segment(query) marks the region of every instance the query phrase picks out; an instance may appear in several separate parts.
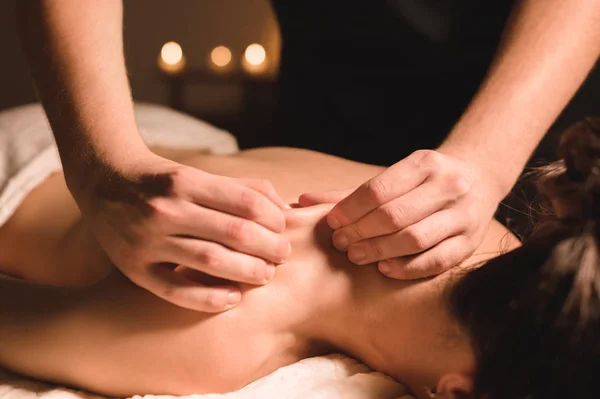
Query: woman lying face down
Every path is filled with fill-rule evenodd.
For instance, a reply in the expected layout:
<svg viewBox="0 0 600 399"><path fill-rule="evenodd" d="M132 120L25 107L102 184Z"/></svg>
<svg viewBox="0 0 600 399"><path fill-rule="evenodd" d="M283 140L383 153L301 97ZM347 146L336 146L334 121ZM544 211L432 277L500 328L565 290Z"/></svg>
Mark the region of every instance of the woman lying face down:
<svg viewBox="0 0 600 399"><path fill-rule="evenodd" d="M203 314L178 308L137 287L112 268L82 224L60 176L53 176L31 194L13 217L0 231L0 254L11 248L13 255L0 258L1 270L31 282L6 279L0 281L0 341L10 345L0 345L0 365L23 374L115 396L142 394L183 394L232 391L302 358L341 351L407 384L417 397L482 397L493 398L558 397L576 388L592 397L585 370L566 372L580 361L593 367L595 342L588 326L595 322L597 291L591 282L595 274L595 237L587 227L594 222L583 212L577 224L554 226L550 232L517 249L518 241L496 222L491 224L484 242L473 257L451 271L431 279L416 281L395 281L380 274L374 266L355 266L331 246L331 231L323 220L331 205L321 205L287 210L287 232L294 251L288 263L279 266L267 285L263 285L266 276L256 276L257 284L240 284L244 299L237 307L220 314ZM294 199L302 192L357 185L380 171L376 168L306 151L283 149L249 151L233 158L193 157L186 162L213 173L269 178L285 198ZM219 280L179 266L178 271L206 284L218 284ZM558 165L546 186L558 189L566 175ZM582 169L580 180L570 184L588 194L588 174ZM62 212L60 220L38 216ZM591 135L591 130L577 129L575 133ZM484 260L509 251L482 266ZM570 337L569 330L582 332Z"/></svg>

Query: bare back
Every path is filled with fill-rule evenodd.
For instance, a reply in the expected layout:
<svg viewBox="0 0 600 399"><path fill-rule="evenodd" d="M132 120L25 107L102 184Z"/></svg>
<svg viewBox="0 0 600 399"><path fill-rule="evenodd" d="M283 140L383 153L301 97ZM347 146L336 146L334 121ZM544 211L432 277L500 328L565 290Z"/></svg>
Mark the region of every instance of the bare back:
<svg viewBox="0 0 600 399"><path fill-rule="evenodd" d="M43 313L33 299L28 310L37 315L15 338L22 343L8 359L21 359L8 365L22 373L123 397L142 392L181 394L226 391L236 389L299 359L316 354L316 349L308 339L292 332L294 326L306 317L310 297L311 266L323 250L298 241L293 228L288 233L294 249L291 260L278 268L274 279L265 287L242 286L243 302L232 310L218 315L206 315L178 308L136 287L117 273L90 288L76 290L67 295L55 295L31 286L30 296L44 302ZM0 229L0 270L35 281L68 284L96 281L112 269L108 260L81 222L79 212L60 175L54 175L31 193L10 221ZM283 199L292 203L304 192L355 187L383 170L378 167L365 165L310 151L281 148L249 150L232 157L204 156L188 156L176 160L211 173L237 177L269 178ZM494 223L485 244L490 252L498 250L498 236L506 231ZM49 360L59 352L65 359L63 367L58 367ZM340 263L347 262L343 254L330 254Z"/></svg>

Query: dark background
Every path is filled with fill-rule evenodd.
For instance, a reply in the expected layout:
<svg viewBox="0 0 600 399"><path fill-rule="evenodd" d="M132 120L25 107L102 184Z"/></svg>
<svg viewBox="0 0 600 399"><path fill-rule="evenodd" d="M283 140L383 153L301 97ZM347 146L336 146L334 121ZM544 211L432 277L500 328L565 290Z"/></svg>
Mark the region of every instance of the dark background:
<svg viewBox="0 0 600 399"><path fill-rule="evenodd" d="M261 131L271 129L272 110L276 102L276 83L281 35L269 0L260 0L125 0L124 36L128 71L135 100L175 106L229 130L237 137L243 148L267 144L260 139ZM0 110L36 101L16 31L14 11L15 0L3 0L0 4ZM202 79L184 78L176 81L182 89L178 98L173 99L174 81L163 74L157 66L157 60L162 44L172 40L181 44L187 59L187 68L203 74ZM592 75L557 122L551 132L559 131L583 115L600 113L600 72ZM261 43L267 51L268 71L258 79L236 79L244 49L251 43ZM209 52L217 45L225 45L233 51L233 70L229 77L214 77L207 71Z"/></svg>
<svg viewBox="0 0 600 399"><path fill-rule="evenodd" d="M268 140L283 132L273 133L273 111L277 103L277 81L281 35L269 0L125 0L124 33L127 65L135 101L157 103L178 108L228 130L236 136L242 148L275 144ZM0 110L36 101L16 33L14 10L15 0L2 0L0 4ZM532 158L530 165L540 164L554 158L554 148L557 136L564 128L585 115L600 115L600 67L594 72L552 128ZM161 72L156 64L162 44L169 41L180 42L186 57L188 72L173 78ZM252 43L260 43L266 48L268 69L257 78L241 75L240 63L245 47ZM228 75L215 75L207 69L210 50L220 44L230 48L233 54L233 68ZM505 205L520 209L513 216L527 210L530 199L524 193L528 189L517 186L512 201L507 201ZM376 63L376 56L365 54L367 62L371 56ZM513 217L505 213L501 218Z"/></svg>
<svg viewBox="0 0 600 399"><path fill-rule="evenodd" d="M125 0L124 36L128 71L135 100L169 105L171 100L169 94L169 83L157 67L157 61L162 45L171 40L181 44L189 67L193 69L206 69L210 51L220 44L230 48L234 56L233 61L239 69L240 59L246 47L252 43L260 43L266 48L270 77L278 68L279 40L278 27L269 2L264 0ZM16 31L14 7L17 0L1 0L0 5L0 110L36 101ZM244 91L240 82L217 81L219 82L190 83L185 86L184 97L185 107L189 112L199 115L207 115L222 125L238 127L236 117L240 112ZM243 128L236 133L245 141L245 132Z"/></svg>

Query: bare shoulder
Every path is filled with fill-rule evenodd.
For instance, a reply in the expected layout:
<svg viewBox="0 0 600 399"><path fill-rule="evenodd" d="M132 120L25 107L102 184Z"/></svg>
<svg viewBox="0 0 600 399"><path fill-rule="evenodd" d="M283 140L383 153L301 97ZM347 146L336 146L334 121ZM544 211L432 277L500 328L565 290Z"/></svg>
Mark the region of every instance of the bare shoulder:
<svg viewBox="0 0 600 399"><path fill-rule="evenodd" d="M257 178L270 180L283 199L293 203L301 193L314 191L322 191L355 187L384 170L382 167L356 162L330 155L308 150L283 147L272 147L248 150L228 157L199 155L186 158L181 162L210 173L234 177Z"/></svg>

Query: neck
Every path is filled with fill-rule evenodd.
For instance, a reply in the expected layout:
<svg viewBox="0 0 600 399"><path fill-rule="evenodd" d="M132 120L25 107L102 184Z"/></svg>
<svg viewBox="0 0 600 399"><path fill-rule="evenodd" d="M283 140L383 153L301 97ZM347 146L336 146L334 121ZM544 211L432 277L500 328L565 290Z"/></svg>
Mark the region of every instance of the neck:
<svg viewBox="0 0 600 399"><path fill-rule="evenodd" d="M323 281L327 289L327 295L320 297L321 303L313 319L319 321L313 325L313 335L338 350L360 359L371 367L380 369L380 365L386 363L387 354L389 350L386 337L396 326L399 314L407 309L402 304L405 295L404 289L410 289L411 283L392 280L379 273L375 265L359 266L352 264L344 257L342 265L336 263L340 268L338 272L330 273Z"/></svg>
<svg viewBox="0 0 600 399"><path fill-rule="evenodd" d="M343 352L362 361L372 368L394 376L401 376L404 382L417 381L435 384L437 376L452 362L453 355L440 359L440 339L452 334L450 321L439 290L445 286L443 276L421 281L401 281L388 278L381 274L374 265L358 266L349 262L346 255L335 250L331 243L331 230L322 219L327 214L317 209L292 210L287 220L287 234L292 242L295 267L291 264L280 266L285 273L286 287L295 286L295 315L292 328L296 335L315 349L315 343L319 343L317 352L330 351ZM317 213L311 217L310 212Z"/></svg>
<svg viewBox="0 0 600 399"><path fill-rule="evenodd" d="M286 279L298 290L296 298L301 302L296 304L298 310L295 329L298 335L310 341L324 343L332 350L341 351L358 357L357 349L367 342L371 331L363 327L369 325L368 318L373 316L376 311L369 293L374 290L377 280L386 279L371 266L357 266L348 261L346 254L335 251L331 243L331 231L324 219L327 209L301 208L288 213L286 233L293 246L293 258L296 264L282 265L280 271L286 270Z"/></svg>
<svg viewBox="0 0 600 399"><path fill-rule="evenodd" d="M344 270L327 274L322 281L327 293L319 298L318 312L314 314L311 334L317 341L328 343L331 351L342 352L361 361L371 368L397 378L414 389L424 386L435 386L440 377L460 363L467 364L471 356L462 361L463 353L470 353L460 331L453 331L453 324L441 303L439 290L444 284L429 280L407 282L390 279L382 275L374 265L358 266L351 264L345 258ZM451 356L441 355L449 353L449 348L453 348Z"/></svg>
<svg viewBox="0 0 600 399"><path fill-rule="evenodd" d="M292 330L310 346L315 342L327 344L317 346L323 351L340 351L358 359L372 368L397 378L413 389L434 386L445 373L456 371L471 372L475 367L469 337L453 319L447 308L443 291L449 284L448 279L461 274L462 267L443 274L431 279L415 281L401 281L388 278L381 274L374 265L360 266L352 264L344 253L337 252L331 245L331 230L323 220L327 211L317 207L291 210L286 221L297 267L282 265L282 271L287 269L285 287L294 287L294 305L297 310ZM479 256L470 258L463 266L467 268L496 254L507 233L493 223L479 252Z"/></svg>
<svg viewBox="0 0 600 399"><path fill-rule="evenodd" d="M412 282L405 282L388 278L378 272L375 265L358 266L350 262L345 254L335 250L331 243L332 232L324 220L326 213L322 210L306 208L294 210L288 215L287 226L287 234L293 245L293 255L298 267L286 268L287 273L286 277L298 290L298 298L302 298L295 329L298 334L310 340L327 344L332 350L341 351L364 360L373 357L380 357L379 353L386 352L380 348L378 332L389 330L395 323L390 323L390 316L402 312L404 306L398 308L397 303L402 303L405 289L419 284Z"/></svg>

